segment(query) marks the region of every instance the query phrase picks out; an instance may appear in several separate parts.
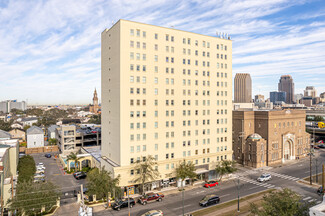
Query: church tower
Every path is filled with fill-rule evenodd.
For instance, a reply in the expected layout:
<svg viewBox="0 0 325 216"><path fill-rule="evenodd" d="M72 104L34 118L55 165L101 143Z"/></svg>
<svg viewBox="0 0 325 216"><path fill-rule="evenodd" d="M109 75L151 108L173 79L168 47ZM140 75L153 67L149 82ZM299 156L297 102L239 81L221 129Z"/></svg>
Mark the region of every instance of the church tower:
<svg viewBox="0 0 325 216"><path fill-rule="evenodd" d="M95 89L93 99L93 105L90 106L89 109L90 112L97 114L99 110L99 106L97 92L95 87Z"/></svg>
<svg viewBox="0 0 325 216"><path fill-rule="evenodd" d="M98 109L98 100L96 88L95 89L93 99L93 103L94 107Z"/></svg>

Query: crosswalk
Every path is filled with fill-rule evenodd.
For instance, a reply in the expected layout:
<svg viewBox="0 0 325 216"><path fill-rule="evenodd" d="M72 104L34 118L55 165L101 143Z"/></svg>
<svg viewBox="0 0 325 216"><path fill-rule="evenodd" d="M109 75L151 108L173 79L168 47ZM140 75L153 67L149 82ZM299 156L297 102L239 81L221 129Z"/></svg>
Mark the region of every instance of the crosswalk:
<svg viewBox="0 0 325 216"><path fill-rule="evenodd" d="M322 201L316 199L308 196L309 197L305 197L302 199L303 201L311 203L312 202L316 202L316 204L318 204L322 202Z"/></svg>
<svg viewBox="0 0 325 216"><path fill-rule="evenodd" d="M301 179L299 178L283 174L281 174L274 172L267 172L274 176L285 179L293 181L297 181Z"/></svg>
<svg viewBox="0 0 325 216"><path fill-rule="evenodd" d="M275 188L275 185L274 185L267 183L262 183L255 180L249 179L245 177L239 177L240 180L256 185L270 189Z"/></svg>

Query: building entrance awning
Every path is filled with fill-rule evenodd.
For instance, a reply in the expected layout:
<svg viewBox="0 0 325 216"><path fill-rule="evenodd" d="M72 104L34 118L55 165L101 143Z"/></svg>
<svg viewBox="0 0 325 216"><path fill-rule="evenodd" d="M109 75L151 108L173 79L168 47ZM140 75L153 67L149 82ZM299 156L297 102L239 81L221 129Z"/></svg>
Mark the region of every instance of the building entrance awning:
<svg viewBox="0 0 325 216"><path fill-rule="evenodd" d="M207 169L198 169L194 172L197 174L200 174L209 172L209 170Z"/></svg>

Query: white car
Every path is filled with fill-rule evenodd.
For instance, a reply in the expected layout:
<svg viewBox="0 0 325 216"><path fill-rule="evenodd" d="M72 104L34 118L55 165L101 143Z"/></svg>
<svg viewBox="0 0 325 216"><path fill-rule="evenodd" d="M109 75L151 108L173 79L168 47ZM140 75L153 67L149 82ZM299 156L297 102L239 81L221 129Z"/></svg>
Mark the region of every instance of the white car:
<svg viewBox="0 0 325 216"><path fill-rule="evenodd" d="M43 166L45 165L41 162L36 165L38 166Z"/></svg>
<svg viewBox="0 0 325 216"><path fill-rule="evenodd" d="M45 167L36 167L36 171L44 171L45 169Z"/></svg>
<svg viewBox="0 0 325 216"><path fill-rule="evenodd" d="M160 210L151 210L147 212L140 216L163 216L163 212Z"/></svg>
<svg viewBox="0 0 325 216"><path fill-rule="evenodd" d="M258 182L265 182L271 180L272 178L270 174L265 174L267 173L263 174L258 178L257 179Z"/></svg>

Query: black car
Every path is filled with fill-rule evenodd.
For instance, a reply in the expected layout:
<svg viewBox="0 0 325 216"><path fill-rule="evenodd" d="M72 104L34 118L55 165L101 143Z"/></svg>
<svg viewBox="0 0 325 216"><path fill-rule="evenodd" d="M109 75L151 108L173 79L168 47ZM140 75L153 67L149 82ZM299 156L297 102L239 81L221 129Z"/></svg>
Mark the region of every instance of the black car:
<svg viewBox="0 0 325 216"><path fill-rule="evenodd" d="M48 153L46 154L45 155L46 158L51 158L52 155Z"/></svg>
<svg viewBox="0 0 325 216"><path fill-rule="evenodd" d="M319 195L324 195L325 190L323 190L322 186L318 188L317 193Z"/></svg>
<svg viewBox="0 0 325 216"><path fill-rule="evenodd" d="M325 148L325 144L319 144L318 147L321 148Z"/></svg>
<svg viewBox="0 0 325 216"><path fill-rule="evenodd" d="M219 196L215 195L208 195L204 197L199 203L199 205L205 207L209 205L216 204L217 204L221 201L220 200Z"/></svg>
<svg viewBox="0 0 325 216"><path fill-rule="evenodd" d="M86 178L87 177L86 173L82 172L77 172L73 174L73 175L77 180Z"/></svg>
<svg viewBox="0 0 325 216"><path fill-rule="evenodd" d="M135 204L135 200L133 198L129 198L129 202L128 199L126 199L116 200L114 204L112 206L113 209L119 211L121 208L128 207L128 201L130 204L130 208L132 208Z"/></svg>

